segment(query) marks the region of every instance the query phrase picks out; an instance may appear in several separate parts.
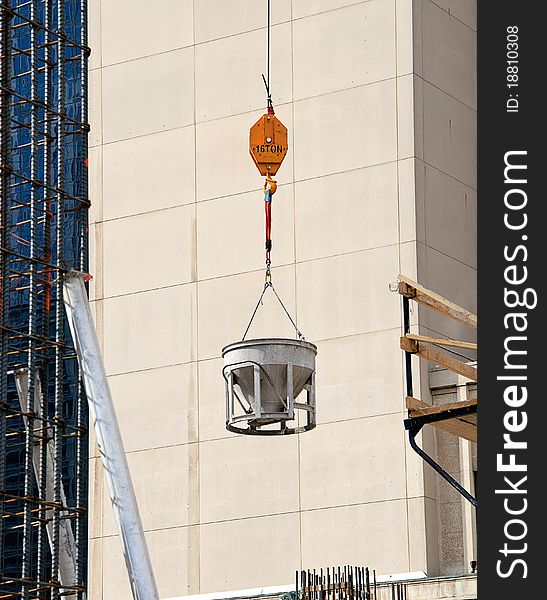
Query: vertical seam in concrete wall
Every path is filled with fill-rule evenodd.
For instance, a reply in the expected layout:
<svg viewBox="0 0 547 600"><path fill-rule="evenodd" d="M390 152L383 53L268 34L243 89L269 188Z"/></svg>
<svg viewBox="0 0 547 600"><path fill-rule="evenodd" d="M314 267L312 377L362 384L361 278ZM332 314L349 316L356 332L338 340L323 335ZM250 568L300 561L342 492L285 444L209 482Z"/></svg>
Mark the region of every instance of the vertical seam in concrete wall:
<svg viewBox="0 0 547 600"><path fill-rule="evenodd" d="M423 175L422 188L424 191L424 211L425 213L425 200L426 178L425 145L425 104L423 94L423 76L424 54L423 31L423 10L421 6L420 11L420 20L419 24L420 30L420 42L421 64L420 79L422 79L420 84L422 88L421 101L421 107L422 117L421 121L422 151ZM424 246L427 246L427 221L424 214ZM424 274L427 274L427 253L424 252L424 266L423 270ZM416 275L417 273L417 280L420 281L421 273L422 270L419 269L419 260L417 260ZM418 325L420 324L420 312L417 313ZM418 255L418 242L416 247L417 257ZM425 313L425 310L421 310L422 314ZM423 283L427 286L427 280ZM423 4L422 0L419 0L421 4Z"/></svg>
<svg viewBox="0 0 547 600"><path fill-rule="evenodd" d="M398 49L398 34L397 11L397 0L393 0L394 14L394 37L395 51L394 55L395 59L395 109L396 118L395 122L396 130L396 151L397 169L396 178L397 200L398 247L398 270L401 271L401 222L400 199L400 183L399 164L400 160L399 153L399 125L398 82L399 76L397 55Z"/></svg>
<svg viewBox="0 0 547 600"><path fill-rule="evenodd" d="M399 81L398 58L398 32L397 9L397 0L393 0L394 18L394 38L395 50L394 54L395 66L395 101L396 117L395 121L396 133L396 157L397 161L396 180L397 199L398 245L398 271L401 272L401 221L400 198L400 174L399 137L400 133L399 128ZM410 539L409 522L408 489L408 469L405 450L404 455L405 487L406 534L407 552L407 565L408 571L411 571L410 564ZM403 436L403 444L405 443Z"/></svg>
<svg viewBox="0 0 547 600"><path fill-rule="evenodd" d="M290 40L291 48L290 52L291 56L291 117L292 143L291 156L293 177L292 186L293 208L293 245L294 309L295 321L298 326L298 296L297 263L297 240L296 217L296 195L295 172L295 125L294 102L294 53L293 0L290 1ZM297 437L297 460L298 494L298 544L299 550L298 557L300 570L302 567L303 561L302 528L301 473L301 449L300 434Z"/></svg>
<svg viewBox="0 0 547 600"><path fill-rule="evenodd" d="M201 470L200 457L200 393L199 366L196 362L194 372L196 379L195 389L196 407L196 444L189 444L189 455L193 450L196 454L194 458L196 462L195 477L195 494L193 498L189 498L189 502L196 501L195 514L195 526L190 525L188 529L187 552L187 593L199 593L201 589L201 547L200 543L201 525L201 482L200 474ZM195 287L195 300L196 304L195 359L199 357L199 287L197 282L198 276L198 226L197 193L197 117L196 94L196 37L195 0L192 1L193 61L193 118L194 140L194 212L193 235L193 279ZM192 572L194 573L195 581L193 579Z"/></svg>
<svg viewBox="0 0 547 600"><path fill-rule="evenodd" d="M414 173L414 190L416 198L416 187L420 181L421 191L425 196L425 111L423 97L423 66L424 62L423 25L423 17L422 0L412 0L413 4L419 3L418 20L416 16L416 11L412 9L412 35L413 93L414 147L415 158ZM427 480L436 476L430 472L423 462L421 468L424 504L423 509L425 554L426 572L431 575L431 566L435 565L433 570L437 574L439 559L438 550L429 543L428 536L428 520L432 517L428 516L427 501ZM423 280L420 264L419 247L421 242L418 238L419 217L423 218L423 230L424 242L427 236L426 231L426 220L424 214L420 215L418 210L425 210L425 201L421 209L416 201L414 206L416 227L415 258L416 262L416 280L425 285L428 283ZM421 389L423 396L422 383L424 379L424 369L427 374L427 364L418 364L415 377L416 389ZM418 307L415 312L415 324L419 331L428 313L422 307ZM421 87L420 106L416 108L416 93L417 85ZM417 118L417 109L421 112L420 131L416 132ZM417 134L420 138L421 156L416 155ZM416 55L418 51L420 56L420 65L419 74L416 73ZM417 51L415 43L416 29L419 29L419 36L420 46ZM418 169L423 170L420 178L415 177ZM423 434L421 434L422 444L426 443ZM436 553L435 558L431 557L432 553ZM408 459L405 451L405 461ZM435 485L437 480L433 479ZM425 381L429 381L426 376Z"/></svg>

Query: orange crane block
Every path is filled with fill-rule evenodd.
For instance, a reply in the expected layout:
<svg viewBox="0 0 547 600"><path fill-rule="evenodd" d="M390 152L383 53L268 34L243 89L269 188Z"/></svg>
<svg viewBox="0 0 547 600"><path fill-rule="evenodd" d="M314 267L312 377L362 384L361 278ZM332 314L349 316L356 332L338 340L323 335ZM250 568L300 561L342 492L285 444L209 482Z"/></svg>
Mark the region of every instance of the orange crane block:
<svg viewBox="0 0 547 600"><path fill-rule="evenodd" d="M279 119L272 113L265 113L250 129L250 153L257 167L262 175L275 175L286 155L288 150L288 136L287 129Z"/></svg>

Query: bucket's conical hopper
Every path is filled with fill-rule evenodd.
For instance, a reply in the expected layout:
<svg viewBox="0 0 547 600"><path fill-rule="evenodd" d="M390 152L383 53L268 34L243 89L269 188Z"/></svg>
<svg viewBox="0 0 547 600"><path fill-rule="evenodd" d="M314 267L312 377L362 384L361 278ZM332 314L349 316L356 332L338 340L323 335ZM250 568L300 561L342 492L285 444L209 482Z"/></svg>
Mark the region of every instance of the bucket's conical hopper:
<svg viewBox="0 0 547 600"><path fill-rule="evenodd" d="M260 426L294 418L289 409L290 402L300 394L310 379L315 369L316 347L311 343L299 340L274 338L250 340L229 345L223 349L225 369L230 369L232 373L234 389L248 405L256 417L249 420L250 424ZM259 377L259 393L257 393L257 377Z"/></svg>

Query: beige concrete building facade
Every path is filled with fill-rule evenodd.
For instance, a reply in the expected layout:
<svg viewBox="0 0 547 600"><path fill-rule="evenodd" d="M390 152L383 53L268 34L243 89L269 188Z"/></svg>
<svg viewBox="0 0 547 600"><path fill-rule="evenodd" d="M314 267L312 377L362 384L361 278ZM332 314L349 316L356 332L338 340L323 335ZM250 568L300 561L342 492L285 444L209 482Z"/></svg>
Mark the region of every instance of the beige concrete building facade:
<svg viewBox="0 0 547 600"><path fill-rule="evenodd" d="M300 436L255 439L226 432L221 349L241 338L264 282L263 181L248 154L248 129L265 110L265 96L261 77L266 65L266 0L90 0L90 175L92 208L90 232L93 310L161 597L280 585L293 582L295 569L352 563L368 565L379 573L425 572L430 575L466 573L469 552L448 558L442 546L459 536L470 518L460 499L440 503L437 480L408 446L402 422L405 416L400 297L388 288L401 272L468 308L475 310L476 220L476 2L472 0L273 0L271 85L276 113L289 129L289 153L278 174L279 187L273 201L273 282L307 339L317 344L318 427ZM98 453L92 446L90 465L90 600L128 600L130 591ZM270 296L258 313L251 336L294 336L289 321ZM456 335L461 333L434 316L413 314L422 331ZM417 396L429 398L428 372L416 369ZM436 438L429 433L422 442L434 453Z"/></svg>

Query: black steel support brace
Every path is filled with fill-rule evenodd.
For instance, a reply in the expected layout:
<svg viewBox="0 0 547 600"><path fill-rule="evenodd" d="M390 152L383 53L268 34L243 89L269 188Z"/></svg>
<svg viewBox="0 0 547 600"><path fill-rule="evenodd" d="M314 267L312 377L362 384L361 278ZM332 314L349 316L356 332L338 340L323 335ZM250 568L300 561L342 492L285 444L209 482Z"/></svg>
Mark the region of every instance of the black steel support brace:
<svg viewBox="0 0 547 600"><path fill-rule="evenodd" d="M442 477L451 485L467 500L475 507L477 507L477 499L469 493L464 487L447 472L429 455L421 448L417 444L415 439L416 435L420 432L425 423L409 418L404 420L405 429L409 431L409 442L414 451L424 460Z"/></svg>

